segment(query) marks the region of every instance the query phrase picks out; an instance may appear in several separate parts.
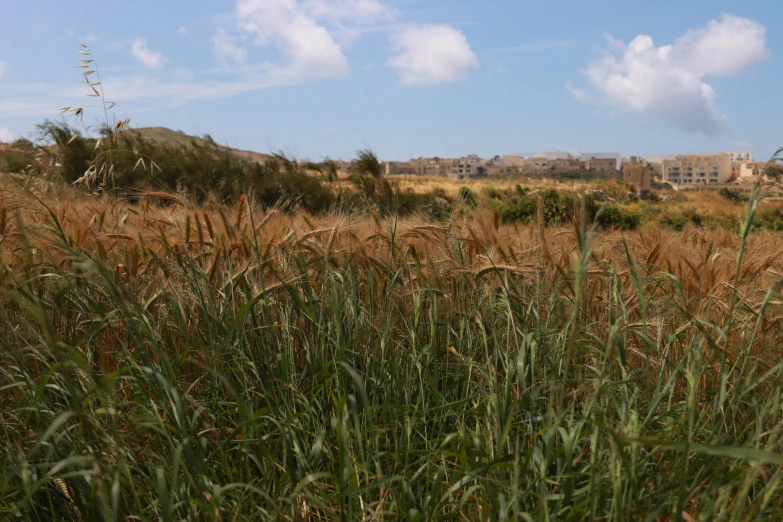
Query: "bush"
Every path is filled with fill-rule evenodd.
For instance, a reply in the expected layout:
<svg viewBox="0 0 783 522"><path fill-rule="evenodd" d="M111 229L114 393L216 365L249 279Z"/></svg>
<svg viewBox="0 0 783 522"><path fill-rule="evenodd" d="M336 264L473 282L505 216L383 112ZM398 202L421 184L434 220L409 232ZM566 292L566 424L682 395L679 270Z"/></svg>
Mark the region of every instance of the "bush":
<svg viewBox="0 0 783 522"><path fill-rule="evenodd" d="M500 213L501 217L503 223L517 223L526 224L536 215L536 201L529 197L513 198L512 203L503 207Z"/></svg>
<svg viewBox="0 0 783 522"><path fill-rule="evenodd" d="M498 190L495 188L491 187L487 189L487 194L489 198L498 200L502 200L502 193Z"/></svg>
<svg viewBox="0 0 783 522"><path fill-rule="evenodd" d="M783 213L780 208L776 207L767 206L765 207L761 207L757 212L753 222L753 227L756 229L763 228L771 231L778 232L783 231Z"/></svg>
<svg viewBox="0 0 783 522"><path fill-rule="evenodd" d="M597 222L605 229L634 230L640 225L642 218L642 212L640 207L636 204L632 204L621 206L610 204L605 207L604 210L597 215Z"/></svg>
<svg viewBox="0 0 783 522"><path fill-rule="evenodd" d="M680 214L674 215L669 215L661 217L660 223L662 227L676 231L682 231L686 226L687 222L684 216Z"/></svg>
<svg viewBox="0 0 783 522"><path fill-rule="evenodd" d="M734 189L726 187L724 187L719 190L719 194L731 202L737 204L741 204L747 202L749 198L746 192L738 189Z"/></svg>
<svg viewBox="0 0 783 522"><path fill-rule="evenodd" d="M566 222L569 216L568 213L569 209L573 207L573 200L566 194L553 189L549 189L544 192L542 197L544 206L544 220L547 225L560 224Z"/></svg>
<svg viewBox="0 0 783 522"><path fill-rule="evenodd" d="M466 186L462 186L459 190L459 196L462 201L469 206L475 209L476 203L476 199L475 195L471 189Z"/></svg>
<svg viewBox="0 0 783 522"><path fill-rule="evenodd" d="M30 159L21 154L13 154L0 158L0 171L6 171L12 173L19 173L31 165Z"/></svg>

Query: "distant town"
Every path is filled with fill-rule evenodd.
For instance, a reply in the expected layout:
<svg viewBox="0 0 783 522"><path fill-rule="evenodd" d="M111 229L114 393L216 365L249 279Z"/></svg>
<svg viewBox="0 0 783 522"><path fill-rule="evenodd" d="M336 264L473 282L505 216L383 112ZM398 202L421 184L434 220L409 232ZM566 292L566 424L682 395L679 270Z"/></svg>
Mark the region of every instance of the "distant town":
<svg viewBox="0 0 783 522"><path fill-rule="evenodd" d="M418 158L403 162L391 161L382 163L385 175L441 176L454 179L476 178L506 173L515 173L548 177L560 177L568 175L620 179L635 186L642 193L650 190L652 183L657 182L667 183L677 188L682 187L716 186L738 180L754 178L763 172L766 164L754 161L753 153L745 151L728 151L715 154L659 155L643 158L634 156L627 158L618 153L591 153L575 156L566 152L544 152L527 155L499 155L487 160L474 154L459 158ZM349 163L340 167L350 169Z"/></svg>
<svg viewBox="0 0 783 522"><path fill-rule="evenodd" d="M459 158L419 158L406 161L387 161L381 163L382 172L387 176L406 175L411 176L444 177L457 180L478 178L503 174L518 174L564 179L617 179L634 186L641 195L648 194L654 183L666 183L677 189L716 186L736 182L750 181L765 173L766 163L755 161L752 151L726 151L717 154L653 155L644 158L633 156L627 158L618 153L588 153L575 156L567 152L543 152L528 154L499 155L486 159L474 154ZM14 168L32 164L40 170L59 167L58 147L35 147L29 140L21 139L13 144L0 144L0 171L16 172ZM354 164L338 159L335 164L338 171L349 172ZM238 151L263 163L267 155ZM169 135L174 132L164 129Z"/></svg>

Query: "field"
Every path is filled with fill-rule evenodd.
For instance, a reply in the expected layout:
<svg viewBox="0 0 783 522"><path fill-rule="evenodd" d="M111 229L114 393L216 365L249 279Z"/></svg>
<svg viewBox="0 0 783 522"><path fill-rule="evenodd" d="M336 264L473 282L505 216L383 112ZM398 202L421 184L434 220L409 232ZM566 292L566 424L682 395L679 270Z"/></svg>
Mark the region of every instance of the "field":
<svg viewBox="0 0 783 522"><path fill-rule="evenodd" d="M444 220L385 217L367 212L318 214L262 207L244 197L233 205L197 204L172 193L146 192L133 203L32 184L28 191L8 181L0 194L0 334L3 346L0 365L0 515L37 520L753 520L783 518L782 365L780 360L783 308L779 286L783 272L783 238L763 228L751 229L752 215L728 229L688 227L677 233L650 222L634 231L595 231L582 212L560 226L545 227L542 212L528 225L504 225L490 209L463 210ZM742 214L756 211L756 199L734 207Z"/></svg>

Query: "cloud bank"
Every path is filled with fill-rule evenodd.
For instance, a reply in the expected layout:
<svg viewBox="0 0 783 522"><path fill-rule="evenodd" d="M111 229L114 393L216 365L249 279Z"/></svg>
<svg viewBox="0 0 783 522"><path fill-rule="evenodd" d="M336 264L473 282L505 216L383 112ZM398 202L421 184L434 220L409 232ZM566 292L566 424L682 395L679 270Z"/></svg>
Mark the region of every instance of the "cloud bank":
<svg viewBox="0 0 783 522"><path fill-rule="evenodd" d="M716 106L717 92L704 78L736 75L753 63L765 60L769 55L766 42L766 27L752 20L725 14L718 20L712 20L703 28L689 30L672 44L656 47L651 36L640 34L627 45L608 36L608 48L602 57L590 63L582 73L587 82L587 88L582 88L567 84L567 88L579 101L604 105L623 113L639 114L663 121L683 131L717 135L730 133L726 117Z"/></svg>

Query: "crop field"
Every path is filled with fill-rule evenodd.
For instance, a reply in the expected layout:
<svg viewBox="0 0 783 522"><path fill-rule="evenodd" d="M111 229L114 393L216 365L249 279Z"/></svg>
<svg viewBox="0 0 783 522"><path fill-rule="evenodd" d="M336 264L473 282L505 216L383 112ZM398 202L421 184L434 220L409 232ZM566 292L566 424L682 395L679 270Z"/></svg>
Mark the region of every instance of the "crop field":
<svg viewBox="0 0 783 522"><path fill-rule="evenodd" d="M364 212L310 213L258 205L251 195L232 204L198 203L173 193L146 191L132 201L7 184L0 195L0 516L36 520L753 520L783 518L783 363L779 354L783 339L783 238L768 229L751 227L759 198L755 192L733 227L666 229L653 222L627 231L596 229L583 211L568 222L546 227L542 207L528 224L504 224L497 213L478 206L436 221L414 213L404 218Z"/></svg>

